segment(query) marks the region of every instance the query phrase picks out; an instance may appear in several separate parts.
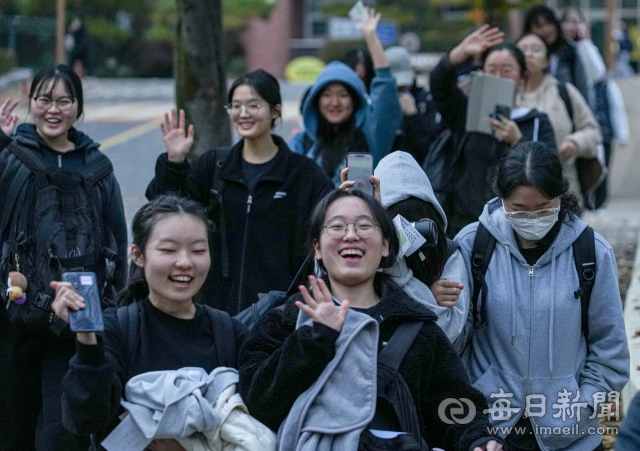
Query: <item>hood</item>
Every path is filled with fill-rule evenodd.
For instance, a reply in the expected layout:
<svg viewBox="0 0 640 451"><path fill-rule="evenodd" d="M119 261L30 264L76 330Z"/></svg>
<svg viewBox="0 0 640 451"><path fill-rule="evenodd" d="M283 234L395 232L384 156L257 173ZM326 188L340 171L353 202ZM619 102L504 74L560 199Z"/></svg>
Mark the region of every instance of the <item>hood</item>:
<svg viewBox="0 0 640 451"><path fill-rule="evenodd" d="M523 264L527 265L526 261L520 253L513 230L504 213L502 207L502 203L499 198L495 198L486 203L479 220L496 239L496 241L509 249L511 254L519 261ZM588 225L573 214L568 224L570 227L561 227L557 237L551 245L552 252L547 252L536 262L536 266L545 264L551 261L552 255L558 255L569 248Z"/></svg>
<svg viewBox="0 0 640 451"><path fill-rule="evenodd" d="M26 123L18 126L15 133L15 138L18 143L27 147L37 150L45 149L56 153L37 133L35 125ZM67 154L92 150L97 150L99 147L99 143L94 142L89 136L74 128L71 128L68 133L69 140L75 144L76 149Z"/></svg>
<svg viewBox="0 0 640 451"><path fill-rule="evenodd" d="M412 196L420 199L432 204L443 220L446 231L447 225L447 219L444 211L435 196L432 186L428 177L411 154L401 151L395 151L383 158L378 164L374 172L374 176L380 179L381 195L382 205L386 208L396 203Z"/></svg>
<svg viewBox="0 0 640 451"><path fill-rule="evenodd" d="M338 61L333 61L326 66L324 70L320 73L315 83L311 88L302 106L302 117L306 132L315 140L317 138L318 120L318 112L316 106L316 99L321 90L328 84L334 82L340 82L345 84L358 94L360 99L359 106L355 113L355 123L356 127L361 129L364 123L369 100L362 82L354 71L350 67L343 63Z"/></svg>

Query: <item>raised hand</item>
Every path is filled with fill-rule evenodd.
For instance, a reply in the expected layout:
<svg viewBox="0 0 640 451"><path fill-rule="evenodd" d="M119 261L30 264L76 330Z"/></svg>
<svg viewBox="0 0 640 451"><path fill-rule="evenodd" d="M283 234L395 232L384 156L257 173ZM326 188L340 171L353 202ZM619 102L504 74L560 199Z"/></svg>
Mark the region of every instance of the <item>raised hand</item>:
<svg viewBox="0 0 640 451"><path fill-rule="evenodd" d="M355 181L351 180L347 180L347 175L349 171L348 167L341 170L341 183L338 189L347 190L354 185ZM380 179L372 175L370 179L374 187L374 198L379 202L381 202Z"/></svg>
<svg viewBox="0 0 640 451"><path fill-rule="evenodd" d="M368 17L364 20L358 20L358 25L364 36L377 33L377 26L379 22L381 15L380 13L376 13L374 8L369 7L365 7Z"/></svg>
<svg viewBox="0 0 640 451"><path fill-rule="evenodd" d="M498 119L490 118L490 125L497 139L505 142L510 146L514 146L519 143L523 136L517 124L513 121L501 115Z"/></svg>
<svg viewBox="0 0 640 451"><path fill-rule="evenodd" d="M453 280L442 279L433 283L430 287L431 292L435 298L438 305L444 307L452 307L456 305L461 291L464 287L457 282Z"/></svg>
<svg viewBox="0 0 640 451"><path fill-rule="evenodd" d="M488 24L483 26L469 35L449 53L449 60L452 65L458 65L464 63L469 59L478 57L487 49L504 42L504 34L498 27L490 28Z"/></svg>
<svg viewBox="0 0 640 451"><path fill-rule="evenodd" d="M168 160L174 163L182 163L185 159L193 143L194 129L191 124L185 134L185 111L181 109L178 116L175 109L171 109L171 118L168 113L165 113L165 120L160 126L168 156Z"/></svg>
<svg viewBox="0 0 640 451"><path fill-rule="evenodd" d="M296 306L310 317L313 321L327 326L340 332L344 323L349 306L349 300L342 301L341 307L337 310L332 296L323 280L318 280L313 276L309 276L309 280L312 286L313 298L304 286L299 286L300 291L306 303L296 301Z"/></svg>
<svg viewBox="0 0 640 451"><path fill-rule="evenodd" d="M18 104L18 100L13 100L9 97L4 101L0 107L0 129L7 135L11 135L13 131L18 120L18 116L12 113Z"/></svg>

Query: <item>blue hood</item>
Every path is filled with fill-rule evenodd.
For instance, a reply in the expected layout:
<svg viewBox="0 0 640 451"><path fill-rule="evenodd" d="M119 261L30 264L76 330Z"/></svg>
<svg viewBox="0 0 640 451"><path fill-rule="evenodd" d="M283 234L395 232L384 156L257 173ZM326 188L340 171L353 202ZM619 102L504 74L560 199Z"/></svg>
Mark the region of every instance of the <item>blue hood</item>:
<svg viewBox="0 0 640 451"><path fill-rule="evenodd" d="M355 114L355 123L356 127L361 129L364 124L366 116L366 112L369 102L369 98L366 93L364 85L357 75L350 67L343 63L338 61L333 61L326 66L324 70L320 73L316 81L308 95L302 108L303 120L306 132L315 140L317 138L318 118L318 112L316 106L316 98L326 85L333 82L340 82L345 84L358 94L360 100L358 109Z"/></svg>

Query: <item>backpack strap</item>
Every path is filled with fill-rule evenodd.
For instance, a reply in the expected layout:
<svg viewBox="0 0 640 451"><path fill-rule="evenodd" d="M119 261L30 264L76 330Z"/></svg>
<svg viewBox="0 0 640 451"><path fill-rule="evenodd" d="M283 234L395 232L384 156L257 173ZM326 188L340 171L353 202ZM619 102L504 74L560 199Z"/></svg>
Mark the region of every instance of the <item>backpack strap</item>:
<svg viewBox="0 0 640 451"><path fill-rule="evenodd" d="M565 106L572 123L572 132L576 131L575 130L574 119L574 113L573 108L566 84L567 83L559 83L558 88L560 96Z"/></svg>
<svg viewBox="0 0 640 451"><path fill-rule="evenodd" d="M589 334L588 321L588 311L591 292L595 281L596 271L596 264L595 243L594 230L588 226L572 244L575 264L580 282L579 289L574 292L575 299L581 298L581 318L582 330L586 338Z"/></svg>
<svg viewBox="0 0 640 451"><path fill-rule="evenodd" d="M7 148L10 151L23 162L34 175L38 187L46 186L48 184L46 176L49 171L50 173L50 168L45 165L41 158L37 158L32 150L23 147L12 141Z"/></svg>
<svg viewBox="0 0 640 451"><path fill-rule="evenodd" d="M121 307L116 310L116 315L119 328L123 335L125 352L125 361L128 362L132 360L139 341L140 315L140 307L138 301L134 301L126 307Z"/></svg>
<svg viewBox="0 0 640 451"><path fill-rule="evenodd" d="M397 371L401 364L409 349L413 344L424 324L424 321L413 321L400 324L386 345L378 355L378 364L382 363L391 368Z"/></svg>
<svg viewBox="0 0 640 451"><path fill-rule="evenodd" d="M205 310L210 320L213 332L214 342L218 366L224 366L233 368L237 367L237 361L235 337L232 320L229 314L223 311L212 308L208 306L204 305Z"/></svg>
<svg viewBox="0 0 640 451"><path fill-rule="evenodd" d="M2 186L0 189L4 198L2 215L0 219L0 234L4 232L14 214L14 209L20 196L20 194L24 192L28 179L32 172L25 164L19 164L18 169L13 177L9 186ZM8 147L14 146L13 141ZM1 180L6 180L3 176Z"/></svg>
<svg viewBox="0 0 640 451"><path fill-rule="evenodd" d="M219 215L219 221L221 245L221 263L223 279L229 279L230 275L228 250L226 224L224 212L222 194L224 187L224 181L221 176L221 169L227 160L231 151L232 147L219 147L214 149L214 171L211 183L209 200L210 214L212 218L218 213Z"/></svg>
<svg viewBox="0 0 640 451"><path fill-rule="evenodd" d="M486 312L488 288L485 280L485 276L497 240L491 234L482 223L478 223L478 226L475 237L471 255L472 273L474 288L471 300L472 302L473 322L474 328L479 329L483 327L487 324L487 316ZM478 313L478 299L482 292L482 299L480 309Z"/></svg>
<svg viewBox="0 0 640 451"><path fill-rule="evenodd" d="M453 240L449 238L446 238L447 246L447 259L451 257L459 248L460 247L457 241Z"/></svg>
<svg viewBox="0 0 640 451"><path fill-rule="evenodd" d="M91 188L100 180L113 172L113 167L111 162L102 152L97 152L94 158L86 164L81 167L77 172L82 175L85 188Z"/></svg>

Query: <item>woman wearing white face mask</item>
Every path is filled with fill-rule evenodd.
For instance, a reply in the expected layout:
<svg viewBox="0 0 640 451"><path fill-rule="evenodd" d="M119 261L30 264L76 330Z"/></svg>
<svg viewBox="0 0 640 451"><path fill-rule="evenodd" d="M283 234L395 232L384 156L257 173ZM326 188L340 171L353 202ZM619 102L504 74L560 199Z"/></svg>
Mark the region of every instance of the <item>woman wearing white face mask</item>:
<svg viewBox="0 0 640 451"><path fill-rule="evenodd" d="M470 326L463 331L464 348L462 358L474 387L484 393L494 411L489 418L503 433L510 451L551 449L588 451L603 449L598 429L602 401L611 401L627 382L629 374L629 356L620 298L615 257L609 244L597 232L594 237L596 272L583 324L581 300L576 294L581 286L574 256L573 244L588 226L575 215L577 201L573 195L567 194L568 182L562 177L562 166L556 154L539 142L520 143L499 165L495 185L497 198L487 203L478 223L468 225L457 236L469 275L469 282L473 286L473 274L484 251L474 250L474 241L485 232L495 239L495 248L491 254L477 311L472 310ZM562 414L563 404L568 409Z"/></svg>

